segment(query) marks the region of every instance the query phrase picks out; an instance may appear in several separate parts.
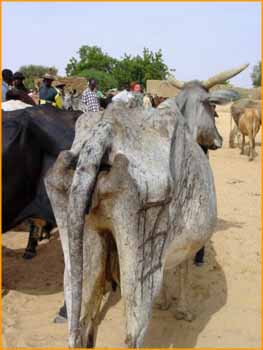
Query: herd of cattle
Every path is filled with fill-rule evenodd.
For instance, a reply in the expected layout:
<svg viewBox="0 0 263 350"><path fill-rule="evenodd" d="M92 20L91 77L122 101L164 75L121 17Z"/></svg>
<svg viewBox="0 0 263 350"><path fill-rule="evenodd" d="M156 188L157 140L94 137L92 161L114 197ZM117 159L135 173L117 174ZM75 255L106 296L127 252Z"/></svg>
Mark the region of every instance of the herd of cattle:
<svg viewBox="0 0 263 350"><path fill-rule="evenodd" d="M176 317L189 320L193 318L187 304L186 293L189 261L211 237L217 221L216 195L212 171L205 152L222 147L222 139L215 125L215 105L222 105L238 99L238 94L228 90L208 91L215 85L223 82L245 70L246 65L218 74L205 81L193 81L185 83L173 79L167 82L182 90L175 98L168 99L157 108L146 110L139 107L131 108L121 102L112 103L102 112L87 112L58 110L51 106L45 105L10 111L3 111L2 125L3 135L3 195L2 229L5 233L27 219L48 223L49 229L58 226L65 261L64 292L68 317L69 347L95 347L99 311L103 296L110 286L119 286L125 306L126 330L126 342L128 347L142 347L154 300L161 290L165 306L170 304L167 291L162 282L164 271L177 267L180 275L179 298L176 307ZM251 102L241 104L239 100L232 105L232 117L244 136L248 134L250 141L250 159L253 158L256 134L261 124L261 110ZM36 241L34 225L31 226L29 247L35 249Z"/></svg>

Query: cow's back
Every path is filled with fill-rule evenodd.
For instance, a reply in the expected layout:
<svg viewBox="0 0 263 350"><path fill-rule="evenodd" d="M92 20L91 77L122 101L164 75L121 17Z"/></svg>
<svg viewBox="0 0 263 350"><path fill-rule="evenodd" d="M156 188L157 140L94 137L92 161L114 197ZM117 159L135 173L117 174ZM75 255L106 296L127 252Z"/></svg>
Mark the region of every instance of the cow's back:
<svg viewBox="0 0 263 350"><path fill-rule="evenodd" d="M114 157L119 153L124 154L127 158L129 162L129 172L136 182L139 187L139 192L150 202L162 200L166 197L168 188L172 189L169 164L169 158L171 143L172 132L176 121L175 115L169 115L166 119L161 117L161 113L155 110L147 111L141 108L136 109L123 107L122 104L114 103L104 113L103 119L110 121L112 125L114 134L114 142L112 151L110 154L110 162L114 162Z"/></svg>
<svg viewBox="0 0 263 350"><path fill-rule="evenodd" d="M261 100L255 100L244 98L245 99L241 99L233 103L231 107L231 114L237 126L239 125L239 120L241 116L246 108L256 108L258 112L260 123L261 125Z"/></svg>

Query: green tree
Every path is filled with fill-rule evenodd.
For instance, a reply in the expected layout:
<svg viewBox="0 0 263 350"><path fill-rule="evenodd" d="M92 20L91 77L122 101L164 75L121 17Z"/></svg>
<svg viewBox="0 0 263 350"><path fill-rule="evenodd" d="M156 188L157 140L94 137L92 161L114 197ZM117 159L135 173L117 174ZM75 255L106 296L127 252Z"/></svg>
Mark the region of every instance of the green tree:
<svg viewBox="0 0 263 350"><path fill-rule="evenodd" d="M261 85L261 61L259 61L258 64L256 64L253 68L252 75L251 73L252 83L255 88L256 87L260 87Z"/></svg>
<svg viewBox="0 0 263 350"><path fill-rule="evenodd" d="M79 61L74 57L70 59L69 63L66 68L66 74L69 76L77 75L84 70L95 69L95 70L107 73L111 73L114 66L117 61L111 57L106 53L104 53L101 49L96 46L89 46L85 45L80 48L78 52L79 57Z"/></svg>
<svg viewBox="0 0 263 350"><path fill-rule="evenodd" d="M23 73L25 77L25 86L29 89L35 88L34 87L34 80L38 78L40 78L47 72L53 75L57 75L58 70L57 69L56 67L48 67L40 65L24 65L26 66L21 66L19 69L19 71Z"/></svg>
<svg viewBox="0 0 263 350"><path fill-rule="evenodd" d="M106 91L117 86L117 82L114 77L110 74L94 69L85 69L80 72L76 74L73 75L77 76L84 77L88 79L93 78L98 82L99 90Z"/></svg>
<svg viewBox="0 0 263 350"><path fill-rule="evenodd" d="M99 88L104 91L114 87L118 84L117 83L112 73L113 68L116 64L116 60L108 55L108 54L103 52L99 47L95 46L89 46L85 45L80 48L78 52L79 60L73 57L70 60L66 68L66 72L67 76L79 76L88 78L95 78L98 82Z"/></svg>
<svg viewBox="0 0 263 350"><path fill-rule="evenodd" d="M142 56L138 55L133 57L130 55L125 54L123 58L119 61L118 61L113 70L113 74L118 82L119 88L126 82L136 81L146 87L146 80L151 79L161 80L166 78L168 73L168 66L164 63L161 50L160 50L155 53L146 48L144 48Z"/></svg>
<svg viewBox="0 0 263 350"><path fill-rule="evenodd" d="M168 72L168 67L164 64L161 49L155 53L145 48L142 55L131 56L126 54L119 60L112 57L96 46L89 46L85 45L78 50L79 60L74 57L71 58L66 68L66 72L68 76L80 76L88 78L94 77L98 82L99 88L104 91L116 87L120 88L128 82L137 81L145 87L147 79L165 79Z"/></svg>

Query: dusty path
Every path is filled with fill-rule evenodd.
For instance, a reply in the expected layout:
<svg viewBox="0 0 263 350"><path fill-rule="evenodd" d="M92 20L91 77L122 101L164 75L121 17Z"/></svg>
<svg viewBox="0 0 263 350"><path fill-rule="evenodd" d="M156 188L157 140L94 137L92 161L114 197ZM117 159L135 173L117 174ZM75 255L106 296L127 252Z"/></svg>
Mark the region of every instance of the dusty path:
<svg viewBox="0 0 263 350"><path fill-rule="evenodd" d="M171 311L154 310L152 319L145 341L145 347L260 347L260 301L261 221L260 217L261 203L261 167L260 134L257 138L258 144L256 150L258 155L253 162L249 162L247 156L239 156L239 149L228 149L229 119L229 110L225 107L219 109L220 119L216 122L225 142L223 149L209 154L214 173L218 200L218 222L217 231L208 245L206 252L205 264L203 268L192 267L192 284L189 295L193 309L198 317L191 323L174 320ZM6 347L66 347L67 325L52 324L52 320L63 301L62 283L63 275L63 259L58 236L54 237L49 243L42 243L38 250L38 256L31 261L22 260L22 253L26 244L27 234L15 232L3 236L3 272L4 284L8 291L3 298L3 329ZM98 347L124 347L124 329L123 304L116 293L112 301L112 306L107 313L103 313L97 344ZM170 288L175 288L173 283Z"/></svg>

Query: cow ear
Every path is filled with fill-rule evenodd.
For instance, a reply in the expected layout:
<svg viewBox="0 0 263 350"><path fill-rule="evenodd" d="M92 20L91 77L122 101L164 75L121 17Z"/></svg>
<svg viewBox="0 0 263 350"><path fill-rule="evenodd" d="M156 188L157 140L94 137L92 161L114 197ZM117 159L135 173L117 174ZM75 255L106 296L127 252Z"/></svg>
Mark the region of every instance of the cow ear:
<svg viewBox="0 0 263 350"><path fill-rule="evenodd" d="M234 101L240 99L240 95L236 91L230 90L218 90L210 92L208 97L207 100L211 103L222 105L229 103L229 102Z"/></svg>

